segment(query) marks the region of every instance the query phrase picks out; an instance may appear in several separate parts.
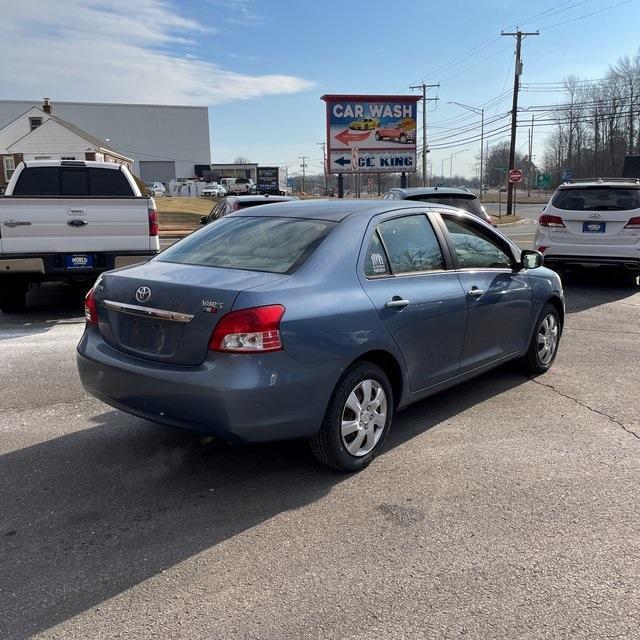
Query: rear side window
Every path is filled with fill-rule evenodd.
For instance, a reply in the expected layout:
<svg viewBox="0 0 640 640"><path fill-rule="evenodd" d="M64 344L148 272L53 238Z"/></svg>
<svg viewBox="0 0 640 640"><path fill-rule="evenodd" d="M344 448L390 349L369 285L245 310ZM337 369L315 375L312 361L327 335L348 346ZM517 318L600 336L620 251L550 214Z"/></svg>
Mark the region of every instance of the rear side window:
<svg viewBox="0 0 640 640"><path fill-rule="evenodd" d="M213 223L200 233L195 234L164 251L157 259L164 262L250 270L277 273L290 273L303 263L313 252L336 223L318 220L268 217L238 217L232 216L223 218Z"/></svg>
<svg viewBox="0 0 640 640"><path fill-rule="evenodd" d="M552 205L558 209L574 211L601 211L630 210L640 208L640 189L599 186L593 187L561 189L556 192L552 200Z"/></svg>
<svg viewBox="0 0 640 640"><path fill-rule="evenodd" d="M365 260L365 276L372 277L390 275L391 273L389 265L384 248L380 240L379 234L376 230L371 239Z"/></svg>
<svg viewBox="0 0 640 640"><path fill-rule="evenodd" d="M444 258L436 236L430 224L425 215L411 215L385 221L380 224L378 229L387 252L391 268L394 274L410 273L444 269Z"/></svg>
<svg viewBox="0 0 640 640"><path fill-rule="evenodd" d="M134 196L133 190L126 177L120 170L77 167L25 167L21 173L12 195L19 196L87 196L105 197L112 196Z"/></svg>

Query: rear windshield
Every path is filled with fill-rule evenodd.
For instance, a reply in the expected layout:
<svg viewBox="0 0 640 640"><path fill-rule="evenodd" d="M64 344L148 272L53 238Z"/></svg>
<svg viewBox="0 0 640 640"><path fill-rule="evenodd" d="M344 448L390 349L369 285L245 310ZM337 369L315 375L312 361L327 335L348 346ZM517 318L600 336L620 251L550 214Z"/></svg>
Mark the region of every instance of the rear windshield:
<svg viewBox="0 0 640 640"><path fill-rule="evenodd" d="M307 259L333 227L335 223L318 220L270 217L232 217L223 218L207 226L204 230L189 237L166 250L155 259L166 262L229 268L279 273L291 273Z"/></svg>
<svg viewBox="0 0 640 640"><path fill-rule="evenodd" d="M424 194L406 197L407 200L416 201L421 201L452 206L473 214L482 216L482 209L476 197L472 194L467 195L459 194L435 194Z"/></svg>
<svg viewBox="0 0 640 640"><path fill-rule="evenodd" d="M640 189L602 186L561 189L557 191L552 200L552 205L558 209L574 211L592 211L597 210L601 211L630 210L640 208Z"/></svg>
<svg viewBox="0 0 640 640"><path fill-rule="evenodd" d="M21 172L13 191L13 196L134 196L133 190L126 177L120 170L82 167L26 167Z"/></svg>
<svg viewBox="0 0 640 640"><path fill-rule="evenodd" d="M247 179L241 178L236 180L236 183L241 184L249 183L249 180Z"/></svg>
<svg viewBox="0 0 640 640"><path fill-rule="evenodd" d="M256 206L269 204L279 202L283 202L279 200L267 199L261 199L263 200L247 201L241 201L237 202L237 209L243 209Z"/></svg>

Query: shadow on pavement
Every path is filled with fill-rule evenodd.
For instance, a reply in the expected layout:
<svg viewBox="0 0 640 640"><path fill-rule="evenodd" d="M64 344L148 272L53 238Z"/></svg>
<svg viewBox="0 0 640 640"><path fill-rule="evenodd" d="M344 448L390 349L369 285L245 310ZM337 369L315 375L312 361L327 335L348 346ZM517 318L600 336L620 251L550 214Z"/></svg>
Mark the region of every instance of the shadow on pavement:
<svg viewBox="0 0 640 640"><path fill-rule="evenodd" d="M94 418L97 425L0 457L0 612L0 638L21 638L48 628L82 612L173 565L269 519L279 513L318 501L348 476L324 468L312 459L304 442L290 442L251 446L223 447L204 453L189 433L155 425L112 410ZM486 399L525 383L527 379L509 365L416 405L397 415L386 448L393 448Z"/></svg>
<svg viewBox="0 0 640 640"><path fill-rule="evenodd" d="M626 299L640 293L640 286L632 281L631 276L620 272L595 270L582 272L578 271L565 272L561 274L565 296L567 314L575 313L606 304Z"/></svg>

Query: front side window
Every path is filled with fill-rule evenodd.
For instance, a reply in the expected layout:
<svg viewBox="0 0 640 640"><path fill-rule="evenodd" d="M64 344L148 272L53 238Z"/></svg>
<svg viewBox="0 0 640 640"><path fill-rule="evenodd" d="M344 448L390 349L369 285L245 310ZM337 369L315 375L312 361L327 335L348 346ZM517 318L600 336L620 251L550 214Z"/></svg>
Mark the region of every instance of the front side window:
<svg viewBox="0 0 640 640"><path fill-rule="evenodd" d="M376 230L371 238L365 259L365 276L372 277L390 275L391 273L387 258L377 230Z"/></svg>
<svg viewBox="0 0 640 640"><path fill-rule="evenodd" d="M279 273L290 273L306 260L335 225L335 223L321 220L267 217L232 217L223 218L213 223L200 232L167 249L155 259L166 262Z"/></svg>
<svg viewBox="0 0 640 640"><path fill-rule="evenodd" d="M444 258L436 236L425 214L419 214L396 218L382 222L379 226L379 232L386 248L392 272L398 274L428 271L444 269Z"/></svg>
<svg viewBox="0 0 640 640"><path fill-rule="evenodd" d="M450 235L460 268L512 268L512 258L501 246L500 241L490 236L491 232L486 230L466 219L457 219L451 216L443 215L443 219Z"/></svg>

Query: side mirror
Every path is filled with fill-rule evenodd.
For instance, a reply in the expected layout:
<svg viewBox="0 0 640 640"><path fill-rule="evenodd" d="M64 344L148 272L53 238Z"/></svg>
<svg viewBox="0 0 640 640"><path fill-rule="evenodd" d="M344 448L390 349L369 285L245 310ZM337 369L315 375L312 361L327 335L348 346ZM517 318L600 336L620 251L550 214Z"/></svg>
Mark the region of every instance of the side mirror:
<svg viewBox="0 0 640 640"><path fill-rule="evenodd" d="M207 224L208 220L208 216L202 216L200 219L200 224L203 225Z"/></svg>
<svg viewBox="0 0 640 640"><path fill-rule="evenodd" d="M527 269L534 269L543 266L544 262L544 258L542 254L538 251L525 249L526 250L522 250L521 255L520 261L522 268Z"/></svg>

